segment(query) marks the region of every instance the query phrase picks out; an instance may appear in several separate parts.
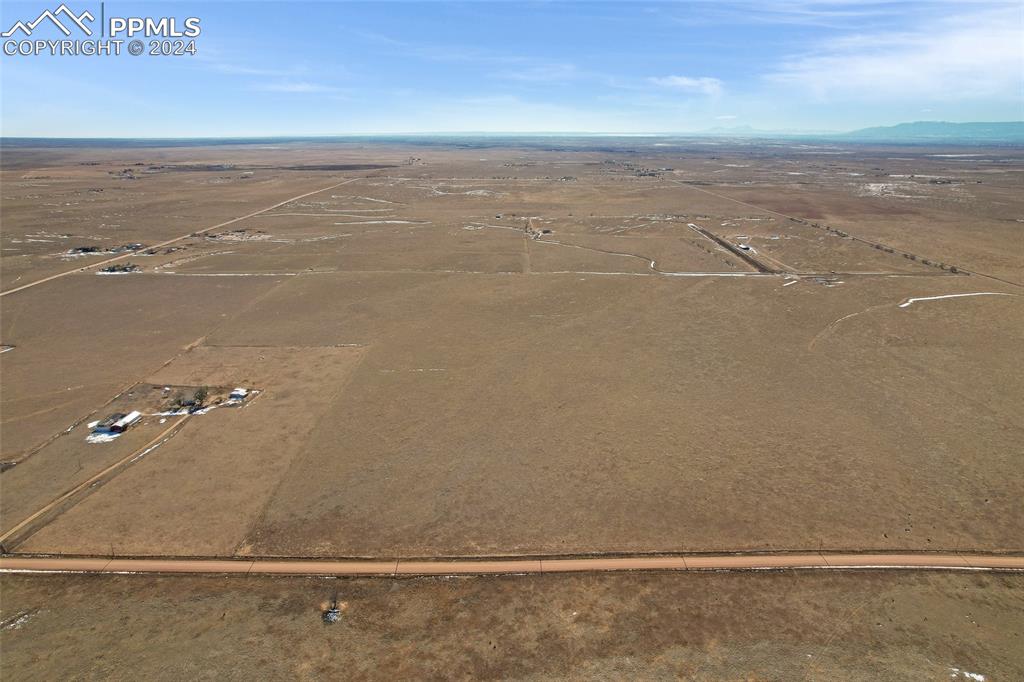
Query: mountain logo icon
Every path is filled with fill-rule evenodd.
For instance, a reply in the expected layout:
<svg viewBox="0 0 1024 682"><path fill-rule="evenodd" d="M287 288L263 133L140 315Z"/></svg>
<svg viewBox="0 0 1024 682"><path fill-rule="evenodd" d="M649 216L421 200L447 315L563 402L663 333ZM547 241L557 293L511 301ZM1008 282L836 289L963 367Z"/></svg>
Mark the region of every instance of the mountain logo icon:
<svg viewBox="0 0 1024 682"><path fill-rule="evenodd" d="M73 32L61 21L60 17L82 31L87 36L92 36L92 30L84 23L94 21L95 17L87 10L78 16L63 3L54 10L45 10L34 20L27 23L19 20L8 30L0 34L5 38L11 37L20 30L26 36L31 36L34 30L42 23L47 20L51 22L66 36L70 36Z"/></svg>

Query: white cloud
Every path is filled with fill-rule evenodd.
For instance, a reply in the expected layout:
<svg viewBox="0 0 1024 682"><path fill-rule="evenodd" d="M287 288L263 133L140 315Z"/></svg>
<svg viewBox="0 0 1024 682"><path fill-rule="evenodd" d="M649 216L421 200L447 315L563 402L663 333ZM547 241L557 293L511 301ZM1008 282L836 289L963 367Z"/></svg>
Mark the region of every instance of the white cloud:
<svg viewBox="0 0 1024 682"><path fill-rule="evenodd" d="M723 85L719 79L710 77L693 77L674 75L662 77L652 77L647 80L656 85L667 88L710 96L717 96L722 93Z"/></svg>
<svg viewBox="0 0 1024 682"><path fill-rule="evenodd" d="M267 92L288 93L321 93L336 92L337 88L317 83L298 81L300 82L283 82L260 84L254 87L255 90Z"/></svg>
<svg viewBox="0 0 1024 682"><path fill-rule="evenodd" d="M274 69L259 68L219 62L210 65L210 68L221 73L234 75L251 76L279 77L284 76L295 75L296 72L292 70Z"/></svg>
<svg viewBox="0 0 1024 682"><path fill-rule="evenodd" d="M399 112L391 113L382 112L354 122L349 128L363 132L394 133L414 131L427 132L464 132L468 131L499 133L517 132L526 133L553 132L614 132L618 131L639 132L655 128L651 124L639 129L635 115L629 112L551 103L543 98L526 98L505 93L497 94L484 94L468 97L436 97L424 92L418 101L416 127L410 127L409 119Z"/></svg>
<svg viewBox="0 0 1024 682"><path fill-rule="evenodd" d="M716 120L729 121L734 120L738 118L736 115L720 115L715 117Z"/></svg>
<svg viewBox="0 0 1024 682"><path fill-rule="evenodd" d="M566 63L552 63L545 64L528 65L518 69L501 71L495 74L497 77L524 82L555 82L568 80L578 77L580 74L575 65Z"/></svg>
<svg viewBox="0 0 1024 682"><path fill-rule="evenodd" d="M1019 8L979 12L972 15L948 17L922 25L914 31L859 34L823 43L808 53L791 57L766 76L768 82L792 86L823 99L913 100L926 99L947 101L992 98L1005 99L1020 98L1024 81L1024 42Z"/></svg>

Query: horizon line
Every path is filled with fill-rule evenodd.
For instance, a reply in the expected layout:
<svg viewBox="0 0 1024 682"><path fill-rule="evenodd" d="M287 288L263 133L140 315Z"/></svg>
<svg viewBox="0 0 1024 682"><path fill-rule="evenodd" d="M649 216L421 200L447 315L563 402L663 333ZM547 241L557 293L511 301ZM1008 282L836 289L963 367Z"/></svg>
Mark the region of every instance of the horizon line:
<svg viewBox="0 0 1024 682"><path fill-rule="evenodd" d="M509 130L505 131L468 130L460 131L394 131L307 133L267 133L235 135L200 134L196 135L162 135L122 136L89 135L0 135L0 140L146 140L219 140L286 139L407 136L413 137L422 136L504 136L519 137L544 136L623 137L728 136L733 135L742 137L761 136L839 136L879 128L889 128L917 124L945 124L954 125L977 124L1013 124L1024 125L1024 120L970 121L919 120L885 125L869 126L850 130L820 129L797 130L789 129L760 129L749 126L715 127L696 130L661 131L588 131L566 130L526 131Z"/></svg>

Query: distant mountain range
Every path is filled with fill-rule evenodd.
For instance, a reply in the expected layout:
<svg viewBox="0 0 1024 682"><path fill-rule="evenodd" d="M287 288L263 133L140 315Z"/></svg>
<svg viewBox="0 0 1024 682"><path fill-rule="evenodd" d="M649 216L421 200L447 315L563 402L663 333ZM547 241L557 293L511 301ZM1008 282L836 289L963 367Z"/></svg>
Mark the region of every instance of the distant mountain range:
<svg viewBox="0 0 1024 682"><path fill-rule="evenodd" d="M919 121L887 126L873 127L847 132L761 130L746 126L712 128L702 133L707 135L722 136L774 138L809 138L838 141L913 144L971 144L1024 144L1024 121L1002 122L971 122L957 123L937 121Z"/></svg>
<svg viewBox="0 0 1024 682"><path fill-rule="evenodd" d="M958 123L935 121L920 121L882 127L872 127L841 134L836 136L843 139L861 141L941 143L960 142L1003 143L1019 144L1024 143L1024 121L1004 122L972 122Z"/></svg>

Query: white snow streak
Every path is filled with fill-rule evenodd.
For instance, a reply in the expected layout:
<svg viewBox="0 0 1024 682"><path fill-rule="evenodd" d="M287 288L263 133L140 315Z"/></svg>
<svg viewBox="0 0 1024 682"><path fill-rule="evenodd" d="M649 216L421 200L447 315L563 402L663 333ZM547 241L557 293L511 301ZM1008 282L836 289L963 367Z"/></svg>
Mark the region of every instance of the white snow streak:
<svg viewBox="0 0 1024 682"><path fill-rule="evenodd" d="M906 308L916 302L923 301L946 299L952 298L994 295L1010 296L1014 294L999 292L977 292L973 293L953 294L926 297L921 297L909 298L898 306L901 308Z"/></svg>

